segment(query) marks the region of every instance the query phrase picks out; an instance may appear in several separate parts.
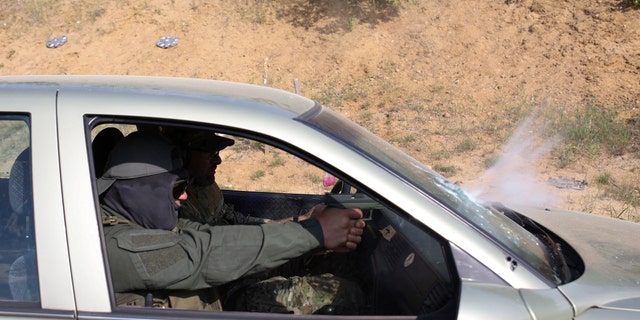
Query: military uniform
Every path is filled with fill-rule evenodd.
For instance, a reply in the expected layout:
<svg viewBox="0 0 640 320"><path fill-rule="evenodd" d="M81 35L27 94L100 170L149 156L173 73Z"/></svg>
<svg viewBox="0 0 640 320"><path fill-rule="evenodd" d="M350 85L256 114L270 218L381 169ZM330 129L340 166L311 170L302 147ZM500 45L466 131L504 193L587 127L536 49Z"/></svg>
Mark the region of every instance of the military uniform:
<svg viewBox="0 0 640 320"><path fill-rule="evenodd" d="M358 306L363 305L363 295L358 285L352 281L327 273L316 274L306 272L302 266L307 264L307 258L295 258L283 268L279 268L268 270L260 274L246 275L244 279L235 282L226 287L226 292L222 295L224 308L239 311L309 314L320 312L346 314L358 314ZM246 218L224 205L222 194L215 183L209 186L191 186L187 189L189 196L186 202L180 208L179 212L181 217L196 221L222 225L242 223ZM301 273L292 276L296 271ZM282 274L290 275L284 278Z"/></svg>
<svg viewBox="0 0 640 320"><path fill-rule="evenodd" d="M233 300L235 310L258 312L302 314L328 314L355 315L359 314L359 308L364 305L364 296L360 288L355 282L327 273L309 275L284 277L276 276L251 283Z"/></svg>
<svg viewBox="0 0 640 320"><path fill-rule="evenodd" d="M179 209L179 213L180 217L195 221L212 225L222 225L237 224L239 219L238 214L234 211L232 207L224 203L224 197L218 185L215 182L209 185L203 186L189 185L187 189L188 197Z"/></svg>
<svg viewBox="0 0 640 320"><path fill-rule="evenodd" d="M104 227L105 235L114 288L118 292L123 292L143 289L194 290L223 284L247 275L271 269L305 253L321 247L321 227L314 219L304 225L299 223L271 224L260 225L212 226L202 224L184 219L180 219L175 230L146 229L134 224L121 223Z"/></svg>

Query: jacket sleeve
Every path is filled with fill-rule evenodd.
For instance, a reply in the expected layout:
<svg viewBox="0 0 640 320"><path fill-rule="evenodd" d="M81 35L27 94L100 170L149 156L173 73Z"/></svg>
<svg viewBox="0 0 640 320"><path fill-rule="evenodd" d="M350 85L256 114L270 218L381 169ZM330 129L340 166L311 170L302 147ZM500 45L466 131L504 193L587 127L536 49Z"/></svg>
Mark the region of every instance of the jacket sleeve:
<svg viewBox="0 0 640 320"><path fill-rule="evenodd" d="M303 224L292 222L281 224L214 226L197 224L191 225L187 222L176 232L161 230L151 230L129 225L121 225L105 228L108 256L116 292L144 289L178 289L193 290L222 284L246 275L270 269L320 247L322 242L322 231L316 220L310 219Z"/></svg>

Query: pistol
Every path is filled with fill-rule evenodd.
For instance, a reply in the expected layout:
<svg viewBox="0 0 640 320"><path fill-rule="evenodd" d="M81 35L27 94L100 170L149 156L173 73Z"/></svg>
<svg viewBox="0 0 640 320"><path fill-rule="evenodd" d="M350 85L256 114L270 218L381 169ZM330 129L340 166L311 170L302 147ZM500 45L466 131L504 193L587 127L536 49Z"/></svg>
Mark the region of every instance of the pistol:
<svg viewBox="0 0 640 320"><path fill-rule="evenodd" d="M362 210L364 215L363 220L371 220L373 210L381 210L387 208L381 204L377 201L366 195L361 193L349 194L342 194L326 193L324 197L324 203L328 206L336 208L348 209L357 208Z"/></svg>

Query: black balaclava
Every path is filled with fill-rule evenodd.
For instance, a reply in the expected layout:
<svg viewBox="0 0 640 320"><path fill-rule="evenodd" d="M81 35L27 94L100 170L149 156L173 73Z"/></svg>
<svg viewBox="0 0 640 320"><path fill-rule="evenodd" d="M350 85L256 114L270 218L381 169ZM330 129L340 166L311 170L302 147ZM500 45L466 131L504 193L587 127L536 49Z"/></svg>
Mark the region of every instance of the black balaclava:
<svg viewBox="0 0 640 320"><path fill-rule="evenodd" d="M124 217L145 228L171 230L176 226L178 217L178 206L175 202L173 194L173 187L175 182L179 179L188 177L186 171L178 173L161 173L149 176L131 179L123 179L115 181L111 187L104 194L103 201L108 206L119 213Z"/></svg>
<svg viewBox="0 0 640 320"><path fill-rule="evenodd" d="M169 141L155 132L138 131L130 134L120 141L114 148L110 154L103 175L97 181L98 192L101 196L103 203L125 218L145 228L171 230L177 225L178 206L173 196L173 187L178 178L187 178L188 173L183 167L179 155Z"/></svg>

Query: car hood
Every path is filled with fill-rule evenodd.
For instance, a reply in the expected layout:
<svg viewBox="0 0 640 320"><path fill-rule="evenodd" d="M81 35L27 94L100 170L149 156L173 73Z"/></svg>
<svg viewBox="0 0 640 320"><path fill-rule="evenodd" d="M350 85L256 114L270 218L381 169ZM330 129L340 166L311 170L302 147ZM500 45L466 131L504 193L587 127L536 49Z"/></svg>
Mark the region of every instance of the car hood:
<svg viewBox="0 0 640 320"><path fill-rule="evenodd" d="M637 242L640 238L640 224L584 213L545 209L535 209L513 206L509 206L514 210L531 218L564 239L567 243L575 249L583 260L585 265L585 272L579 278L558 287L573 304L578 315L592 307L640 311L640 247Z"/></svg>

